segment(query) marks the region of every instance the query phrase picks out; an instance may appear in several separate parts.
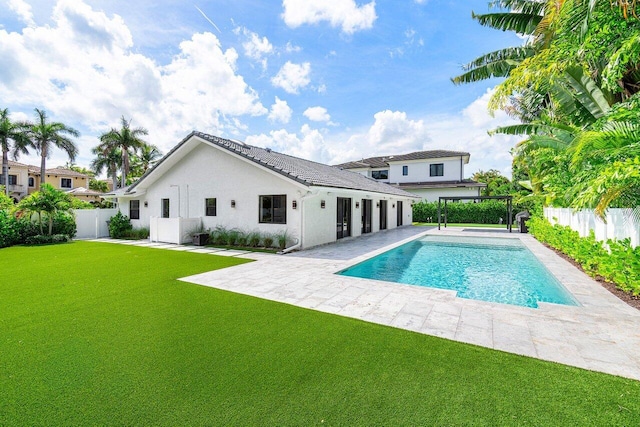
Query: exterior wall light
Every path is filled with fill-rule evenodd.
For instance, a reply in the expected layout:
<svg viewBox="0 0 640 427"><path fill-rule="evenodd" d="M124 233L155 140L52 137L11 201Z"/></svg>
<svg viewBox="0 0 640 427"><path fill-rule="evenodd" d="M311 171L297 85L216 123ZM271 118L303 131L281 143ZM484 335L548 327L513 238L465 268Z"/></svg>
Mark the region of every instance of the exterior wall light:
<svg viewBox="0 0 640 427"><path fill-rule="evenodd" d="M297 209L297 200L293 200L292 203L292 207L293 209Z"/></svg>
<svg viewBox="0 0 640 427"><path fill-rule="evenodd" d="M355 205L356 209L359 209L360 205L360 203L358 202L356 202L356 207Z"/></svg>
<svg viewBox="0 0 640 427"><path fill-rule="evenodd" d="M323 210L324 208L325 210L326 204L325 200L321 200L320 205L320 206Z"/></svg>
<svg viewBox="0 0 640 427"><path fill-rule="evenodd" d="M376 204L376 207L379 208L380 207L380 203L379 200Z"/></svg>
<svg viewBox="0 0 640 427"><path fill-rule="evenodd" d="M235 200L231 200L231 207L234 208L236 207L236 202Z"/></svg>
<svg viewBox="0 0 640 427"><path fill-rule="evenodd" d="M395 204L396 203L392 204L392 208L395 208Z"/></svg>
<svg viewBox="0 0 640 427"><path fill-rule="evenodd" d="M147 208L148 206L148 201L144 201L144 207Z"/></svg>

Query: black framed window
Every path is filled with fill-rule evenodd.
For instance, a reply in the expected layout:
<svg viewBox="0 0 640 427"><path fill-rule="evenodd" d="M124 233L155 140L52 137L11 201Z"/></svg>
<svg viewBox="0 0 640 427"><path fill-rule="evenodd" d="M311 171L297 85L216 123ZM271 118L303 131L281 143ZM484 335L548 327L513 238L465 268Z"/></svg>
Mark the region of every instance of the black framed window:
<svg viewBox="0 0 640 427"><path fill-rule="evenodd" d="M34 177L28 177L28 186L31 187L35 187L35 181Z"/></svg>
<svg viewBox="0 0 640 427"><path fill-rule="evenodd" d="M407 176L408 174L408 165L407 167L406 165L402 167L402 174L403 176Z"/></svg>
<svg viewBox="0 0 640 427"><path fill-rule="evenodd" d="M130 200L129 213L130 220L131 219L140 219L140 201L138 200Z"/></svg>
<svg viewBox="0 0 640 427"><path fill-rule="evenodd" d="M170 216L170 199L166 198L167 199L161 199L161 206L162 210L161 215L162 218L169 218Z"/></svg>
<svg viewBox="0 0 640 427"><path fill-rule="evenodd" d="M266 195L262 196L259 196L259 223L286 224L286 208L287 204L286 199L286 195Z"/></svg>
<svg viewBox="0 0 640 427"><path fill-rule="evenodd" d="M17 175L8 175L8 185L17 185ZM4 185L5 184L4 180L4 176L0 175L0 185Z"/></svg>
<svg viewBox="0 0 640 427"><path fill-rule="evenodd" d="M216 216L217 214L216 198L206 198L205 201L205 216Z"/></svg>
<svg viewBox="0 0 640 427"><path fill-rule="evenodd" d="M430 167L430 176L443 176L444 174L444 166L443 162L438 164L431 164Z"/></svg>
<svg viewBox="0 0 640 427"><path fill-rule="evenodd" d="M377 171L372 171L371 173L371 177L374 179L388 179L388 170L379 170Z"/></svg>
<svg viewBox="0 0 640 427"><path fill-rule="evenodd" d="M68 188L68 189L72 188L72 179L70 178L61 178L61 185L60 183L61 188Z"/></svg>

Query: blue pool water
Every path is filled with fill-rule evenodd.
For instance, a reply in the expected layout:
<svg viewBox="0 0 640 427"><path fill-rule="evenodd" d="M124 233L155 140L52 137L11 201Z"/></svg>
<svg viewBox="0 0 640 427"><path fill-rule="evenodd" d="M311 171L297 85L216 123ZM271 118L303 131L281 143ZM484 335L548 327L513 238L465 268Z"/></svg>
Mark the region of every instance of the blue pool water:
<svg viewBox="0 0 640 427"><path fill-rule="evenodd" d="M519 239L499 238L436 236L426 236L403 245L342 271L338 274L399 283L453 290L457 291L457 297L537 308L539 302L544 302L568 305L579 305L573 297L524 245Z"/></svg>

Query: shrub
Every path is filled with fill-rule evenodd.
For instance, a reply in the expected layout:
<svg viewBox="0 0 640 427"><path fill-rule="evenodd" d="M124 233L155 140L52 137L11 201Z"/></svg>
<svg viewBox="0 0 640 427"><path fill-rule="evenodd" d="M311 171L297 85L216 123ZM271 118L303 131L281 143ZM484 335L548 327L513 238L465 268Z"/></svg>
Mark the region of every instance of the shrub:
<svg viewBox="0 0 640 427"><path fill-rule="evenodd" d="M276 241L279 249L283 250L287 247L288 237L286 230L285 231L277 234L275 236Z"/></svg>
<svg viewBox="0 0 640 427"><path fill-rule="evenodd" d="M265 234L263 238L263 241L264 247L269 248L273 247L274 238L273 235L269 234Z"/></svg>
<svg viewBox="0 0 640 427"><path fill-rule="evenodd" d="M70 239L67 235L61 234L54 234L50 235L37 235L28 237L25 242L26 245L35 245L52 244L65 243L70 241Z"/></svg>
<svg viewBox="0 0 640 427"><path fill-rule="evenodd" d="M20 235L19 230L18 223L17 219L4 210L0 210L0 248L14 245L20 242Z"/></svg>
<svg viewBox="0 0 640 427"><path fill-rule="evenodd" d="M478 203L466 202L447 203L447 222L452 223L499 224L502 217L502 224L507 224L507 219L506 202L498 200L486 200ZM418 222L438 222L438 202L421 202L413 205L413 221ZM535 201L525 201L512 204L512 215L524 210L528 210L532 216L541 214L541 210ZM441 221L444 221L444 203L441 203Z"/></svg>
<svg viewBox="0 0 640 427"><path fill-rule="evenodd" d="M557 225L551 225L545 218L533 218L527 222L530 233L540 241L547 244L572 258L581 265L585 272L593 277L599 276L623 290L640 296L640 246L632 249L629 239L619 240L608 240L605 245L595 239L592 231L588 237L580 237L578 233L569 227Z"/></svg>
<svg viewBox="0 0 640 427"><path fill-rule="evenodd" d="M258 231L253 231L247 234L247 245L251 247L258 247L260 243L261 239L261 235Z"/></svg>
<svg viewBox="0 0 640 427"><path fill-rule="evenodd" d="M221 226L217 226L210 234L210 242L215 245L226 245L228 231L227 229Z"/></svg>
<svg viewBox="0 0 640 427"><path fill-rule="evenodd" d="M149 228L142 227L140 228L133 228L130 230L126 231L122 234L121 238L125 239L136 240L140 240L147 239L149 236Z"/></svg>
<svg viewBox="0 0 640 427"><path fill-rule="evenodd" d="M39 234L39 227L37 223L32 221L29 216L23 216L16 219L16 225L19 236L18 242L24 243L28 237L34 236Z"/></svg>
<svg viewBox="0 0 640 427"><path fill-rule="evenodd" d="M128 232L133 229L129 217L125 215L124 216L119 210L118 213L110 218L109 223L109 231L110 237L115 238L121 238Z"/></svg>
<svg viewBox="0 0 640 427"><path fill-rule="evenodd" d="M76 236L77 228L75 220L73 215L67 212L59 212L54 216L52 230L52 234L60 234L67 235L71 239Z"/></svg>

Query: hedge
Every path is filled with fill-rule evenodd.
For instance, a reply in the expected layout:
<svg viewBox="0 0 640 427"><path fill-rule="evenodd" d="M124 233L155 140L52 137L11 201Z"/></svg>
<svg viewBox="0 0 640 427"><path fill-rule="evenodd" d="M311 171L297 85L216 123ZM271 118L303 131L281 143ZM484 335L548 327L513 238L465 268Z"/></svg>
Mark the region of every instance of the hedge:
<svg viewBox="0 0 640 427"><path fill-rule="evenodd" d="M570 257L580 264L585 272L593 277L599 276L608 282L613 283L619 288L635 295L640 295L640 246L632 248L630 244L630 239L616 240L607 240L605 245L601 242L596 240L593 231L586 237L580 237L579 233L567 226L551 225L545 218L533 218L527 222L530 233L540 241L554 248Z"/></svg>
<svg viewBox="0 0 640 427"><path fill-rule="evenodd" d="M507 210L505 201L491 200L488 200L477 203L462 203L464 202L447 203L447 222L452 223L496 224L499 224L502 217L502 224L507 224ZM421 202L413 205L413 221L430 223L438 221L437 215L438 211L438 202ZM527 210L534 215L536 208L530 204L522 203L514 203L512 207L512 214L514 215L521 211ZM444 202L441 206L442 221L444 221Z"/></svg>

